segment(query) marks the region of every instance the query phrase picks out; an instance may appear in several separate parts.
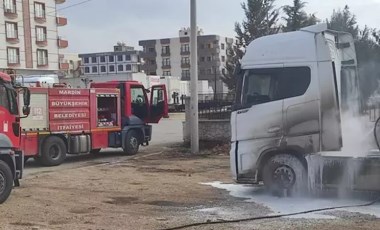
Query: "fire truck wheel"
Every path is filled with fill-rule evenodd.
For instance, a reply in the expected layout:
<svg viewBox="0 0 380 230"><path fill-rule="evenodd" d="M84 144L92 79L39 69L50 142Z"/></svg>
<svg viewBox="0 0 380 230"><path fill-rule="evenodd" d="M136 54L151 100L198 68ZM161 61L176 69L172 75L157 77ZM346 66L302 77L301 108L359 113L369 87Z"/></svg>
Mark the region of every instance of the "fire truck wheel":
<svg viewBox="0 0 380 230"><path fill-rule="evenodd" d="M307 172L305 167L300 160L296 157L292 155L288 154L279 154L270 158L265 164L262 172L264 184L270 192L279 195L284 195L284 191L289 195L303 193L307 190Z"/></svg>
<svg viewBox="0 0 380 230"><path fill-rule="evenodd" d="M125 142L124 153L127 155L133 155L137 154L137 153L139 149L140 141L139 142L139 137L138 133L134 130L129 130L126 135Z"/></svg>
<svg viewBox="0 0 380 230"><path fill-rule="evenodd" d="M13 177L12 172L10 168L4 161L0 161L0 204L6 201L10 194L12 190L13 186Z"/></svg>
<svg viewBox="0 0 380 230"><path fill-rule="evenodd" d="M66 145L62 139L56 136L50 136L43 143L41 156L39 159L41 163L45 166L55 166L59 165L65 160L67 151Z"/></svg>
<svg viewBox="0 0 380 230"><path fill-rule="evenodd" d="M99 154L101 150L102 149L93 149L89 152L92 154Z"/></svg>

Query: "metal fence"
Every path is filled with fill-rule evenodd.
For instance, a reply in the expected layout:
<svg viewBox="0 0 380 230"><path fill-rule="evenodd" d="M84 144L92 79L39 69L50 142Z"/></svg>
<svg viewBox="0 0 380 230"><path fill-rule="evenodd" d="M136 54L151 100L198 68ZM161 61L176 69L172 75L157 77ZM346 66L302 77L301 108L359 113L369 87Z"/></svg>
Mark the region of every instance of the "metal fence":
<svg viewBox="0 0 380 230"><path fill-rule="evenodd" d="M226 93L222 93L224 94L218 93L220 94L202 94L198 95L199 99L198 108L199 118L202 119L230 119L231 112L232 110L232 106L235 97L234 94Z"/></svg>

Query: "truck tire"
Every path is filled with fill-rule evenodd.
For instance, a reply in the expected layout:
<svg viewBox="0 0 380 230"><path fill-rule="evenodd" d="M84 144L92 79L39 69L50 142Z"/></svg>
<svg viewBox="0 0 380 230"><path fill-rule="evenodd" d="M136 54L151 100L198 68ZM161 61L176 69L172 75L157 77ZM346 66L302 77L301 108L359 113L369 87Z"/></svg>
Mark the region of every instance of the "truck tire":
<svg viewBox="0 0 380 230"><path fill-rule="evenodd" d="M62 139L56 136L49 136L43 143L41 156L38 159L41 164L45 166L56 166L61 164L65 160L67 151L67 147Z"/></svg>
<svg viewBox="0 0 380 230"><path fill-rule="evenodd" d="M263 179L264 184L269 191L275 194L279 195L283 195L286 190L287 195L297 194L301 194L307 191L307 171L305 167L300 160L296 157L292 155L288 154L279 154L270 158L265 164L262 171Z"/></svg>
<svg viewBox="0 0 380 230"><path fill-rule="evenodd" d="M90 152L90 153L95 155L100 153L101 149L92 149Z"/></svg>
<svg viewBox="0 0 380 230"><path fill-rule="evenodd" d="M6 201L10 194L13 188L13 175L11 170L7 163L3 162L5 161L0 161L0 204L4 203Z"/></svg>
<svg viewBox="0 0 380 230"><path fill-rule="evenodd" d="M140 143L139 136L136 130L129 130L127 133L124 141L125 141L124 146L125 146L123 150L126 155L134 155L138 153Z"/></svg>

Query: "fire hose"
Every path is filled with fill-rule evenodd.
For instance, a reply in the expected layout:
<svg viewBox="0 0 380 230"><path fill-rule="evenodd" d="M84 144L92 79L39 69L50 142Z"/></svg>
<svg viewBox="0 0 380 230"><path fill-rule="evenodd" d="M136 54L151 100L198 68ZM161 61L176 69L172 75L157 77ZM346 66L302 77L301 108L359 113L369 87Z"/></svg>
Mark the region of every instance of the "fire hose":
<svg viewBox="0 0 380 230"><path fill-rule="evenodd" d="M252 221L256 220L271 219L286 217L317 212L333 210L347 208L361 207L370 206L380 201L380 197L379 197L374 200L370 202L362 204L354 205L337 206L324 208L315 209L304 211L285 214L271 215L254 217L237 219L212 221L200 222L174 227L162 229L163 230L175 230L206 225L211 225L231 223L238 223ZM377 137L377 128L380 122L380 117L376 120L374 130L374 136L376 144L380 152L380 145L379 141Z"/></svg>

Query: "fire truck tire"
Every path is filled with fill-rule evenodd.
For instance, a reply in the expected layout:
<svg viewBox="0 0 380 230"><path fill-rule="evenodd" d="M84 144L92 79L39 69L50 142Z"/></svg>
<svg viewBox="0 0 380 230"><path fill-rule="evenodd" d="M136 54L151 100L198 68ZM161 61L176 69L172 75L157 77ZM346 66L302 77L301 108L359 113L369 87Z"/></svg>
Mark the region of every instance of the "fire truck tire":
<svg viewBox="0 0 380 230"><path fill-rule="evenodd" d="M89 152L92 154L99 154L101 150L102 149L93 149Z"/></svg>
<svg viewBox="0 0 380 230"><path fill-rule="evenodd" d="M9 196L13 188L13 175L11 170L7 163L3 162L5 161L0 161L0 204L5 202Z"/></svg>
<svg viewBox="0 0 380 230"><path fill-rule="evenodd" d="M129 130L126 135L125 142L124 153L127 155L134 155L138 153L140 143L139 136L136 130Z"/></svg>
<svg viewBox="0 0 380 230"><path fill-rule="evenodd" d="M269 191L275 194L279 195L283 195L285 190L288 195L303 193L307 190L307 171L305 167L300 160L296 157L292 155L288 154L279 154L270 158L265 164L262 172L263 180L264 184Z"/></svg>
<svg viewBox="0 0 380 230"><path fill-rule="evenodd" d="M67 147L62 139L56 136L49 136L43 143L41 156L39 159L42 165L47 166L56 166L61 164L65 160L67 151Z"/></svg>

